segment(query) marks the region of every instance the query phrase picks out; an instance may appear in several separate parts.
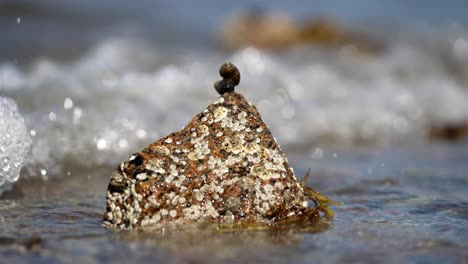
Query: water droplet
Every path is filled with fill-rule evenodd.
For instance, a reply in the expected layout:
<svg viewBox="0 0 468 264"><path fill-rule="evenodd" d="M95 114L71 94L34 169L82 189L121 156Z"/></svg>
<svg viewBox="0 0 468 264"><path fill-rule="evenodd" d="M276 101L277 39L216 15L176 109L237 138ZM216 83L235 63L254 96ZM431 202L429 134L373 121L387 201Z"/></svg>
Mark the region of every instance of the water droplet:
<svg viewBox="0 0 468 264"><path fill-rule="evenodd" d="M22 23L21 22L21 17L17 17L16 22L18 24Z"/></svg>
<svg viewBox="0 0 468 264"><path fill-rule="evenodd" d="M75 123L79 122L83 114L83 110L80 108L76 107L73 111L73 122Z"/></svg>
<svg viewBox="0 0 468 264"><path fill-rule="evenodd" d="M36 131L33 129L30 130L30 135L34 137L35 136L37 135Z"/></svg>
<svg viewBox="0 0 468 264"><path fill-rule="evenodd" d="M107 146L107 142L106 140L101 138L102 139L98 139L96 143L96 145L99 151L100 150L104 150Z"/></svg>
<svg viewBox="0 0 468 264"><path fill-rule="evenodd" d="M66 99L65 97L64 104L64 109L66 110L68 110L74 107L72 106L74 105L72 99L67 97Z"/></svg>
<svg viewBox="0 0 468 264"><path fill-rule="evenodd" d="M56 120L56 114L54 112L50 112L49 115L49 120L54 121Z"/></svg>
<svg viewBox="0 0 468 264"><path fill-rule="evenodd" d="M2 171L6 173L9 172L10 168L11 168L10 164L6 163L8 164L4 164L2 168Z"/></svg>
<svg viewBox="0 0 468 264"><path fill-rule="evenodd" d="M147 134L147 133L143 128L142 130L141 128L137 130L136 134L139 139L143 139L146 138Z"/></svg>
<svg viewBox="0 0 468 264"><path fill-rule="evenodd" d="M320 148L316 148L311 152L310 157L313 159L322 159L324 154L323 150Z"/></svg>
<svg viewBox="0 0 468 264"><path fill-rule="evenodd" d="M43 181L47 181L48 179L47 171L45 169L41 169L40 171L41 177Z"/></svg>
<svg viewBox="0 0 468 264"><path fill-rule="evenodd" d="M125 139L120 139L118 143L120 148L122 148L122 149L127 147L128 145L128 141Z"/></svg>

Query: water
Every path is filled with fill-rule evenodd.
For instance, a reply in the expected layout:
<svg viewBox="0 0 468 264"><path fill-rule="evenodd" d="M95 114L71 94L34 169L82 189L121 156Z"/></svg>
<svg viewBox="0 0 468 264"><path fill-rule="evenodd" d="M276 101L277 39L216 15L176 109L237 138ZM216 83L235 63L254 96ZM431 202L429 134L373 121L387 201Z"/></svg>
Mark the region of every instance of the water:
<svg viewBox="0 0 468 264"><path fill-rule="evenodd" d="M82 1L79 5L57 1L39 4L26 1L19 4L8 1L0 5L2 36L0 43L0 96L12 98L16 103L32 140L31 149L19 181L0 198L0 262L122 262L129 259L179 263L190 262L289 262L293 263L324 262L467 262L468 194L468 143L437 143L426 140L430 126L468 120L468 33L464 1L453 1L448 5L428 0L425 5L403 5L398 1L380 6L367 1L345 7L336 3L303 3L296 5L275 1L270 5L285 10L297 18L326 13L349 27L361 29L384 44L385 52L369 58L354 57L342 52L310 47L298 47L279 53L268 52L250 48L229 52L220 50L214 41L213 32L227 14L249 4L242 2L226 5L211 1L202 6L185 3L145 2L129 6L125 1L105 2ZM232 60L241 71L242 79L238 90L255 104L288 156L298 175L311 168L308 185L345 204L335 209L336 217L331 225L320 225L313 231L285 230L281 231L217 233L206 231L149 234L112 232L100 227L105 204L105 191L113 167L132 153L170 132L177 130L218 96L211 85L218 79L217 68L226 60ZM18 116L10 124L20 121Z"/></svg>
<svg viewBox="0 0 468 264"><path fill-rule="evenodd" d="M20 175L20 171L25 162L31 143L31 139L25 125L23 117L18 112L17 106L13 100L9 98L0 97L0 196L4 190L10 188L11 183L13 183L17 181Z"/></svg>
<svg viewBox="0 0 468 264"><path fill-rule="evenodd" d="M204 231L182 232L164 231L148 234L136 232L113 232L102 228L101 215L105 208L104 201L108 169L102 169L79 176L50 181L28 181L2 199L0 209L2 218L0 225L2 230L0 250L4 263L37 261L44 262L124 262L130 259L141 260L156 260L175 263L196 262L286 262L290 263L329 262L337 263L358 262L429 262L460 263L467 260L468 244L466 240L468 213L467 180L468 160L467 144L456 146L442 144L434 146L383 148L365 148L354 150L339 150L335 148L325 148L322 160L301 160L300 153L289 153L292 160L301 161L294 164L296 169L310 166L314 169L308 184L346 204L334 208L336 215L331 226L323 226L313 232L301 232L296 230L220 233Z"/></svg>

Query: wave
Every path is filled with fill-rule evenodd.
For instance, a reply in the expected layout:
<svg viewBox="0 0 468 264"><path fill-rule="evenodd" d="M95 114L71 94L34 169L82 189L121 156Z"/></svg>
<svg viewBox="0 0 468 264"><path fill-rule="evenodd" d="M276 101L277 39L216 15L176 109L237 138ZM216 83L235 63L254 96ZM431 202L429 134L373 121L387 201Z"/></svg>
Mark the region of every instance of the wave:
<svg viewBox="0 0 468 264"><path fill-rule="evenodd" d="M312 146L317 143L328 142L354 144L358 142L384 143L422 141L431 125L467 121L468 117L468 34L464 31L445 35L445 41L434 41L422 44L418 41L393 41L385 53L368 58L355 57L343 49L336 52L323 49L299 47L280 54L271 53L248 47L229 54L217 52L194 52L169 53L144 41L114 38L103 41L76 59L64 62L47 58L38 59L25 68L6 62L0 63L0 93L15 99L25 119L33 142L28 168L32 174L48 174L60 170L65 162L79 167L113 166L123 158L170 132L180 129L196 114L217 97L212 83L219 79L217 68L226 60L232 61L241 70L242 80L236 89L255 104L282 146Z"/></svg>

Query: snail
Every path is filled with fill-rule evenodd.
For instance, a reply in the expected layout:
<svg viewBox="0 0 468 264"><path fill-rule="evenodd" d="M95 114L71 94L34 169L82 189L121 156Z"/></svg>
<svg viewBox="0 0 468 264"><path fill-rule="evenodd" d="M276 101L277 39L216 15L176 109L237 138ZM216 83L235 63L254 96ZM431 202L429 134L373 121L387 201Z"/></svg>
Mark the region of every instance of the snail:
<svg viewBox="0 0 468 264"><path fill-rule="evenodd" d="M214 87L219 94L221 95L228 92L233 92L236 85L237 86L240 82L240 73L236 66L230 62L226 62L219 68L219 73L223 79L214 83Z"/></svg>

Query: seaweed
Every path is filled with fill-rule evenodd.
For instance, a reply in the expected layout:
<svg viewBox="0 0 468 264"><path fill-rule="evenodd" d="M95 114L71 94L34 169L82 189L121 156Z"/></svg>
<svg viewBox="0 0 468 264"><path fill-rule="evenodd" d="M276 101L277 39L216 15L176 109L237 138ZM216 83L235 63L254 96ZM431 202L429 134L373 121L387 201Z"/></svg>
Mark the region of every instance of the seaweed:
<svg viewBox="0 0 468 264"><path fill-rule="evenodd" d="M322 212L327 219L332 219L334 215L334 214L333 210L328 206L330 205L335 206L339 206L343 204L343 202L336 202L334 201L322 194L309 187L306 187L305 185L310 174L310 168L309 168L306 174L305 174L301 183L301 187L302 187L307 198L309 198L315 205L315 209Z"/></svg>

